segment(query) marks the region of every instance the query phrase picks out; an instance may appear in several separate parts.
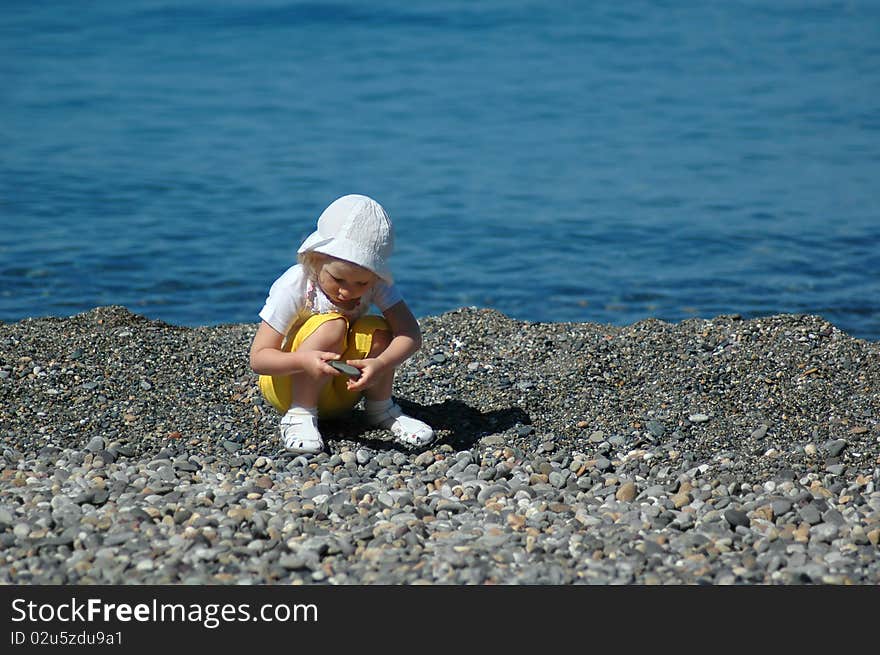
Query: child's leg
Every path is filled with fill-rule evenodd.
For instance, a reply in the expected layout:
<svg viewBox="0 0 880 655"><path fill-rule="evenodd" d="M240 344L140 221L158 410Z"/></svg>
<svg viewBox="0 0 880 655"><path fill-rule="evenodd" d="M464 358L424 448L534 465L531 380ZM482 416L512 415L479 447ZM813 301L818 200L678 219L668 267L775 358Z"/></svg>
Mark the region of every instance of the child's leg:
<svg viewBox="0 0 880 655"><path fill-rule="evenodd" d="M285 448L295 453L314 454L324 450L324 441L318 428L318 402L333 375L315 375L301 371L290 375L260 375L260 389L268 401L281 413L281 441ZM341 352L345 348L348 322L343 316L331 314L321 314L308 318L283 348L287 351L319 350L329 352Z"/></svg>
<svg viewBox="0 0 880 655"><path fill-rule="evenodd" d="M332 376L321 376L325 379L311 380L309 374L299 373L293 375L259 376L259 387L264 396L275 408L279 413L284 414L294 402L306 407L315 407L320 396L321 391ZM348 322L339 314L321 314L310 317L286 343L283 350L290 352L303 348L339 352L345 347L345 334Z"/></svg>
<svg viewBox="0 0 880 655"><path fill-rule="evenodd" d="M318 326L306 337L292 347L292 351L318 351L342 353L345 347L348 327L347 321L343 318L336 318L322 323ZM296 406L308 408L317 408L322 391L334 376L327 374L314 375L304 371L300 371L291 375L291 406Z"/></svg>
<svg viewBox="0 0 880 655"><path fill-rule="evenodd" d="M328 374L315 375L304 371L284 376L260 376L260 388L264 395L283 415L280 422L280 434L283 445L293 453L314 454L323 450L324 444L317 425L319 401L333 376ZM348 324L344 317L337 315L317 315L309 318L299 329L284 349L288 351L314 351L341 352L345 348Z"/></svg>
<svg viewBox="0 0 880 655"><path fill-rule="evenodd" d="M356 360L376 356L387 347L391 337L390 327L383 317L370 314L355 320L351 327L347 336L347 345L341 356L341 360ZM319 404L322 415L326 414L330 416L352 409L363 396L369 397L374 390L372 386L366 393L348 391L347 386L348 377L338 376L325 388ZM393 371L389 371L388 380L380 380L381 394L390 399Z"/></svg>
<svg viewBox="0 0 880 655"><path fill-rule="evenodd" d="M368 423L390 430L395 436L397 440L412 446L422 446L431 442L434 436L433 431L426 423L404 414L401 408L392 399L393 382L395 370L390 368L371 387L364 392L364 406ZM386 322L385 326L373 330L368 357L377 357L387 348L394 336Z"/></svg>

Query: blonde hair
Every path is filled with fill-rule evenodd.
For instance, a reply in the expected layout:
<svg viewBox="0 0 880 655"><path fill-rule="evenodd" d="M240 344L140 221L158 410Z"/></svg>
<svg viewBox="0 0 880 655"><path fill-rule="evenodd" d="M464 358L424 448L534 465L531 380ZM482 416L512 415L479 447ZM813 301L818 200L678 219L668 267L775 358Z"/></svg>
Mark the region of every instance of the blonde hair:
<svg viewBox="0 0 880 655"><path fill-rule="evenodd" d="M328 260L333 259L329 256L315 251L308 251L298 254L297 258L299 263L303 266L307 274L314 280L317 276L322 267Z"/></svg>

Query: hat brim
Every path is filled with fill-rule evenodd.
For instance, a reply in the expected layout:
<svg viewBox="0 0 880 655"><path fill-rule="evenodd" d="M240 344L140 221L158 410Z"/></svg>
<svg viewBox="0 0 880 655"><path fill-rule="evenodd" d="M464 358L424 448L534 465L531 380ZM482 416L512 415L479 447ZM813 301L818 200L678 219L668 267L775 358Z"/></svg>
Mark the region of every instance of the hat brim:
<svg viewBox="0 0 880 655"><path fill-rule="evenodd" d="M393 283L393 276L389 267L382 261L362 249L359 245L352 241L340 238L328 238L315 231L305 240L298 250L299 255L306 252L317 252L352 263L371 271L388 283Z"/></svg>
<svg viewBox="0 0 880 655"><path fill-rule="evenodd" d="M326 237L322 235L317 231L315 231L304 240L297 252L300 254L311 251L332 241L332 237Z"/></svg>

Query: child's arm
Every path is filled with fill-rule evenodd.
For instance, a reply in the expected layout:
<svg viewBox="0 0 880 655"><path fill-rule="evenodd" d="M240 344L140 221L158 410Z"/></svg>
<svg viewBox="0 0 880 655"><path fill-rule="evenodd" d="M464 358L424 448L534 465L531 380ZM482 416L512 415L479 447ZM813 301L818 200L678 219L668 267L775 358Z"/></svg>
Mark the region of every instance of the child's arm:
<svg viewBox="0 0 880 655"><path fill-rule="evenodd" d="M371 383L379 374L388 369L395 369L421 348L422 340L420 328L418 323L405 301L400 301L382 313L388 322L392 332L392 340L386 349L375 358L356 360L349 360L349 363L361 369L363 374L358 381L349 381L347 386L351 390L359 391L369 387Z"/></svg>
<svg viewBox="0 0 880 655"><path fill-rule="evenodd" d="M422 342L422 337L419 325L405 301L400 301L382 313L390 325L393 337L388 347L376 358L388 366L396 368L421 348Z"/></svg>
<svg viewBox="0 0 880 655"><path fill-rule="evenodd" d="M285 352L281 350L284 337L267 323L262 321L253 340L250 352L250 364L253 371L258 374L265 375L287 375L298 372L304 371L316 377L320 375L341 375L337 371L325 363L328 360L338 359L339 355L333 352L315 351L305 351Z"/></svg>

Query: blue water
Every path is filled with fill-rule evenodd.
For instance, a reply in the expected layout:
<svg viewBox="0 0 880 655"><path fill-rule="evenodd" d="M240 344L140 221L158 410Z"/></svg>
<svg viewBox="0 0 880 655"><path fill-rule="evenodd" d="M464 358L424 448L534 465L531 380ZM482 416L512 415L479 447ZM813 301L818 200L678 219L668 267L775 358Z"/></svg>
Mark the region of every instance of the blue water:
<svg viewBox="0 0 880 655"><path fill-rule="evenodd" d="M242 0L30 2L4 2L0 38L0 320L79 313L98 305L122 304L139 313L183 326L255 321L271 282L291 263L296 248L327 203L348 192L369 194L386 206L397 226L396 275L413 312L420 318L463 306L493 307L521 320L627 323L650 317L671 321L724 314L818 313L856 337L880 340L880 1L613 1L480 0L296 2Z"/></svg>

